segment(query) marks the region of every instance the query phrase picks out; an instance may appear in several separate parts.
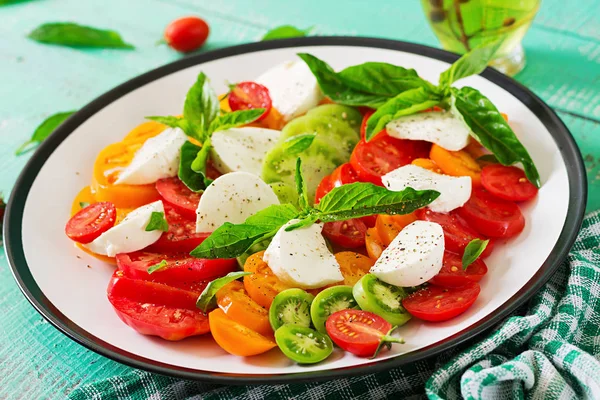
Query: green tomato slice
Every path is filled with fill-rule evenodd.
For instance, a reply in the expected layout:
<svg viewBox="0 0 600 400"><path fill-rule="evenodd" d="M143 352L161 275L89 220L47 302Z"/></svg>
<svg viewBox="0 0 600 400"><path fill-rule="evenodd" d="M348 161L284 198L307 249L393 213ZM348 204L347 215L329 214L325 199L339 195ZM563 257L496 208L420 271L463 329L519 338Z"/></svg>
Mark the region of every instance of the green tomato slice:
<svg viewBox="0 0 600 400"><path fill-rule="evenodd" d="M353 296L353 290L351 286L333 286L322 291L316 296L312 303L310 311L313 324L316 330L321 333L326 334L325 324L330 315L334 314L335 312L347 309L355 309L359 307Z"/></svg>
<svg viewBox="0 0 600 400"><path fill-rule="evenodd" d="M297 325L309 328L311 323L310 309L314 296L301 289L294 288L285 290L276 295L269 310L269 319L272 329L275 331L283 325Z"/></svg>
<svg viewBox="0 0 600 400"><path fill-rule="evenodd" d="M302 364L310 364L317 363L327 358L333 352L333 345L331 339L326 335L320 333L313 329L307 327L296 325L283 325L275 331L275 340L280 349L287 357L296 362Z"/></svg>
<svg viewBox="0 0 600 400"><path fill-rule="evenodd" d="M358 281L353 288L353 295L356 301L362 310L373 312L386 320L394 326L399 326L405 324L411 317L402 305L402 300L408 295L403 288L391 285L381 281L372 274L367 274Z"/></svg>

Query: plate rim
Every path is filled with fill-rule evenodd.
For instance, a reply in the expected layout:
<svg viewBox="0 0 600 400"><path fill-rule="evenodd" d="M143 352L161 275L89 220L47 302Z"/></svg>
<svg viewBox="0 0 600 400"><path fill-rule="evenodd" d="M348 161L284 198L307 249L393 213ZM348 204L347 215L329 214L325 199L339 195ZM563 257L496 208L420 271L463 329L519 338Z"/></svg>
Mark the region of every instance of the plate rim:
<svg viewBox="0 0 600 400"><path fill-rule="evenodd" d="M119 98L144 85L180 70L214 60L258 51L305 46L344 46L377 48L411 53L450 63L458 59L458 55L442 50L419 44L380 38L344 36L320 36L277 40L243 44L185 57L137 76L117 86L93 100L69 118L41 144L22 170L11 193L6 210L3 231L5 252L12 274L24 296L43 317L62 333L79 344L103 356L131 367L173 377L225 384L267 384L317 381L380 372L431 357L473 338L495 325L539 291L563 262L575 241L583 220L587 199L587 181L583 158L571 133L554 111L540 98L520 83L488 67L480 75L517 97L545 126L558 146L566 166L569 183L570 195L565 223L557 240L548 257L532 278L514 295L495 310L466 329L427 347L388 359L356 366L311 372L273 375L224 373L186 368L160 362L137 355L111 345L81 328L60 312L44 295L32 275L24 255L21 224L25 205L31 185L51 154L72 132L89 118Z"/></svg>

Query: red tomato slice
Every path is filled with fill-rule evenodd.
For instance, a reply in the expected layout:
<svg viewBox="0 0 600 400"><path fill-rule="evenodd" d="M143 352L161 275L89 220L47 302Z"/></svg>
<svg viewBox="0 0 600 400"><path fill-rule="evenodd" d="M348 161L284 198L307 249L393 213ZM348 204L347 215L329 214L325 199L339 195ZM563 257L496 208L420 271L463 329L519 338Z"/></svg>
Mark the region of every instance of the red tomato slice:
<svg viewBox="0 0 600 400"><path fill-rule="evenodd" d="M116 207L111 202L100 202L89 205L78 212L70 218L66 225L65 230L66 234L70 239L83 244L90 243L109 229L114 226L116 219Z"/></svg>
<svg viewBox="0 0 600 400"><path fill-rule="evenodd" d="M315 200L315 204L318 204L322 198L323 197L333 189L333 183L331 177L331 175L326 175L322 180L318 186L316 190Z"/></svg>
<svg viewBox="0 0 600 400"><path fill-rule="evenodd" d="M483 240L487 239L473 229L458 215L453 212L448 214L437 213L425 208L415 211L418 219L437 223L442 226L444 231L445 247L448 251L459 254L463 254L465 248L472 240L478 238ZM484 258L489 256L493 250L493 242L491 239L481 257Z"/></svg>
<svg viewBox="0 0 600 400"><path fill-rule="evenodd" d="M503 200L496 198L483 189L474 189L470 199L465 205L457 210L458 214L470 225L479 232L484 235L491 237L506 238L514 236L520 233L523 229L525 225L525 219L518 206L513 202Z"/></svg>
<svg viewBox="0 0 600 400"><path fill-rule="evenodd" d="M344 221L328 222L324 224L323 234L334 243L345 248L357 248L365 245L365 238L367 227L361 219L351 219Z"/></svg>
<svg viewBox="0 0 600 400"><path fill-rule="evenodd" d="M260 108L264 108L266 111L257 120L261 120L265 118L270 111L272 106L272 102L268 88L260 84L253 82L240 82L229 92L228 101L230 107L232 111L244 110Z"/></svg>
<svg viewBox="0 0 600 400"><path fill-rule="evenodd" d="M162 235L157 242L149 246L146 250L151 252L175 254L176 253L189 253L207 238L211 234L206 232L200 233L195 233L196 225L195 218L191 219L181 215L176 209L166 203L164 204L165 212L165 217L169 225L169 230Z"/></svg>
<svg viewBox="0 0 600 400"><path fill-rule="evenodd" d="M170 178L162 179L156 182L156 189L164 201L174 208L181 214L186 217L196 219L196 210L200 200L201 194L192 191L177 177Z"/></svg>
<svg viewBox="0 0 600 400"><path fill-rule="evenodd" d="M208 316L196 308L197 293L176 288L158 283L124 277L122 271L117 271L113 274L107 289L108 298L121 320L141 334L158 336L167 340L180 340L190 336L199 335L209 332Z"/></svg>
<svg viewBox="0 0 600 400"><path fill-rule="evenodd" d="M127 278L146 280L169 285L174 287L199 293L203 291L208 282L216 278L221 277L230 272L237 270L237 261L233 259L217 259L211 260L194 258L185 253L171 255L139 251L134 253L124 254L117 254L116 259L118 269L122 271ZM166 266L150 274L147 269L164 261L168 262Z"/></svg>
<svg viewBox="0 0 600 400"><path fill-rule="evenodd" d="M479 282L488 271L486 264L479 258L464 270L462 266L462 256L448 251L444 252L443 264L439 273L430 280L429 283L443 287L459 287L464 286L472 282Z"/></svg>
<svg viewBox="0 0 600 400"><path fill-rule="evenodd" d="M387 173L404 165L409 164L416 158L428 158L429 152L431 145L429 142L396 139L380 133L380 134L367 143L364 139L359 142L352 153L350 163L355 170L360 181L373 183L382 186L381 177Z"/></svg>
<svg viewBox="0 0 600 400"><path fill-rule="evenodd" d="M481 183L485 189L495 196L508 201L524 201L532 199L537 195L538 189L527 179L523 170L515 167L505 166L498 164L494 164L484 167L481 173Z"/></svg>
<svg viewBox="0 0 600 400"><path fill-rule="evenodd" d="M373 313L365 311L353 309L348 309L336 312L329 317L326 322L326 329L328 334L335 344L344 350L361 357L368 357L373 356L381 340L391 330L392 325L381 317Z"/></svg>
<svg viewBox="0 0 600 400"><path fill-rule="evenodd" d="M373 115L376 110L371 109L367 109L364 113L362 123L361 121L360 133L361 139L365 139L366 135L366 127L368 119ZM377 136L379 135L386 130L384 129L375 135L373 136Z"/></svg>
<svg viewBox="0 0 600 400"><path fill-rule="evenodd" d="M432 285L418 291L405 298L402 302L403 307L412 315L417 318L427 321L436 322L445 321L455 317L466 311L476 300L480 292L480 287L476 282L472 282L464 286L457 288L444 288Z"/></svg>

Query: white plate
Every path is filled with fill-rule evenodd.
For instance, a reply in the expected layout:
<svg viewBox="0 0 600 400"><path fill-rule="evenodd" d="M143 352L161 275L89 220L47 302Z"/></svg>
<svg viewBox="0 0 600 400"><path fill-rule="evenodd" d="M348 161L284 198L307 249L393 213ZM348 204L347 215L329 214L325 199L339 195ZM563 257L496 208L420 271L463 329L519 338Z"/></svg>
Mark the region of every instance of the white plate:
<svg viewBox="0 0 600 400"><path fill-rule="evenodd" d="M564 258L578 231L585 206L585 175L581 158L571 135L552 111L537 97L514 81L492 70L459 82L479 89L509 116L511 125L530 153L540 172L543 185L536 199L522 208L526 219L525 232L506 243L498 243L492 257L486 260L490 271L481 283L481 294L474 305L464 314L447 322L434 324L412 321L397 330L407 343L381 355L376 362L336 350L330 358L318 365L300 366L288 360L276 349L261 356L242 358L230 355L221 350L208 335L173 343L138 334L119 320L106 297L106 287L114 268L76 249L63 232L72 200L79 190L91 182L92 163L101 148L120 139L148 115L174 115L181 112L186 92L201 70L207 74L217 92L226 92L226 82L251 80L274 64L295 58L297 52L309 52L327 61L336 69L368 61L383 61L415 69L425 78L436 82L439 75L456 57L448 53L422 46L376 39L354 38L304 38L239 46L184 59L140 76L100 97L72 117L45 142L25 168L14 190L8 209L5 230L5 247L17 281L27 297L43 316L72 338L106 356L137 367L182 377L226 381L246 383L315 379L370 372L399 365L437 353L471 337L495 323L538 290Z"/></svg>

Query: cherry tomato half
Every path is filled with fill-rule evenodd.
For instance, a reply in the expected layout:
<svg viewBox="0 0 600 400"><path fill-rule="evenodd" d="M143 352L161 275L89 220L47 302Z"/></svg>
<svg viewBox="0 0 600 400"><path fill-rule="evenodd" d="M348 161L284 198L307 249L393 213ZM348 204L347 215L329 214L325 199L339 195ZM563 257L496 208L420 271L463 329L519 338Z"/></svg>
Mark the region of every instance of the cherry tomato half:
<svg viewBox="0 0 600 400"><path fill-rule="evenodd" d="M470 198L465 205L457 210L458 214L470 225L475 229L482 234L490 237L507 238L512 237L520 233L523 229L525 225L525 219L518 206L513 202L499 199L493 196L487 191L480 189L474 189Z"/></svg>
<svg viewBox="0 0 600 400"><path fill-rule="evenodd" d="M177 209L164 202L165 216L169 226L169 230L161 235L158 241L148 247L146 250L159 253L189 253L204 241L210 234L206 232L196 233L196 223L195 219L188 218L180 214Z"/></svg>
<svg viewBox="0 0 600 400"><path fill-rule="evenodd" d="M83 244L91 242L109 229L114 226L116 219L116 207L111 202L98 202L90 205L84 208L71 217L67 223L65 229L66 234L70 239Z"/></svg>
<svg viewBox="0 0 600 400"><path fill-rule="evenodd" d="M445 321L455 317L466 311L476 300L480 292L480 288L477 283L473 282L458 288L444 288L432 285L418 291L403 299L402 304L407 311L415 317L427 321L436 322Z"/></svg>
<svg viewBox="0 0 600 400"><path fill-rule="evenodd" d="M324 224L323 235L336 244L346 248L355 248L364 246L367 227L361 219L352 219L344 221L328 222Z"/></svg>
<svg viewBox="0 0 600 400"><path fill-rule="evenodd" d="M272 102L268 88L260 84L253 82L240 82L230 91L228 98L228 103L232 111L244 110L260 108L264 108L265 112L258 118L259 121L265 118L269 113L272 107Z"/></svg>
<svg viewBox="0 0 600 400"><path fill-rule="evenodd" d="M361 139L352 153L350 162L357 174L359 180L363 182L370 182L382 186L381 177L389 172L409 163L414 159L419 158L427 158L429 153L430 143L422 141L404 140L392 138L385 134L380 134L368 142Z"/></svg>
<svg viewBox="0 0 600 400"><path fill-rule="evenodd" d="M344 350L354 354L360 357L370 357L374 355L380 343L386 336L393 326L381 317L371 312L353 309L337 311L328 318L325 326L328 334L334 343Z"/></svg>
<svg viewBox="0 0 600 400"><path fill-rule="evenodd" d="M185 17L172 21L166 28L164 34L164 38L168 45L174 49L181 52L191 52L201 47L206 41L209 35L209 26L202 18L190 16L192 17Z"/></svg>
<svg viewBox="0 0 600 400"><path fill-rule="evenodd" d="M457 254L447 251L444 254L444 255L442 268L438 274L432 278L429 282L437 286L446 287L459 287L464 286L472 282L479 282L488 271L486 264L480 259L478 259L470 265L469 265L465 271L462 266L462 257Z"/></svg>
<svg viewBox="0 0 600 400"><path fill-rule="evenodd" d="M505 200L514 201L524 201L532 199L536 196L538 191L537 187L528 180L523 170L515 167L505 166L498 164L493 164L483 168L481 175L481 183L485 189L495 196Z"/></svg>
<svg viewBox="0 0 600 400"><path fill-rule="evenodd" d="M202 194L193 192L177 177L158 180L156 183L156 189L166 203L168 203L173 207L181 214L186 217L196 219L196 210Z"/></svg>

